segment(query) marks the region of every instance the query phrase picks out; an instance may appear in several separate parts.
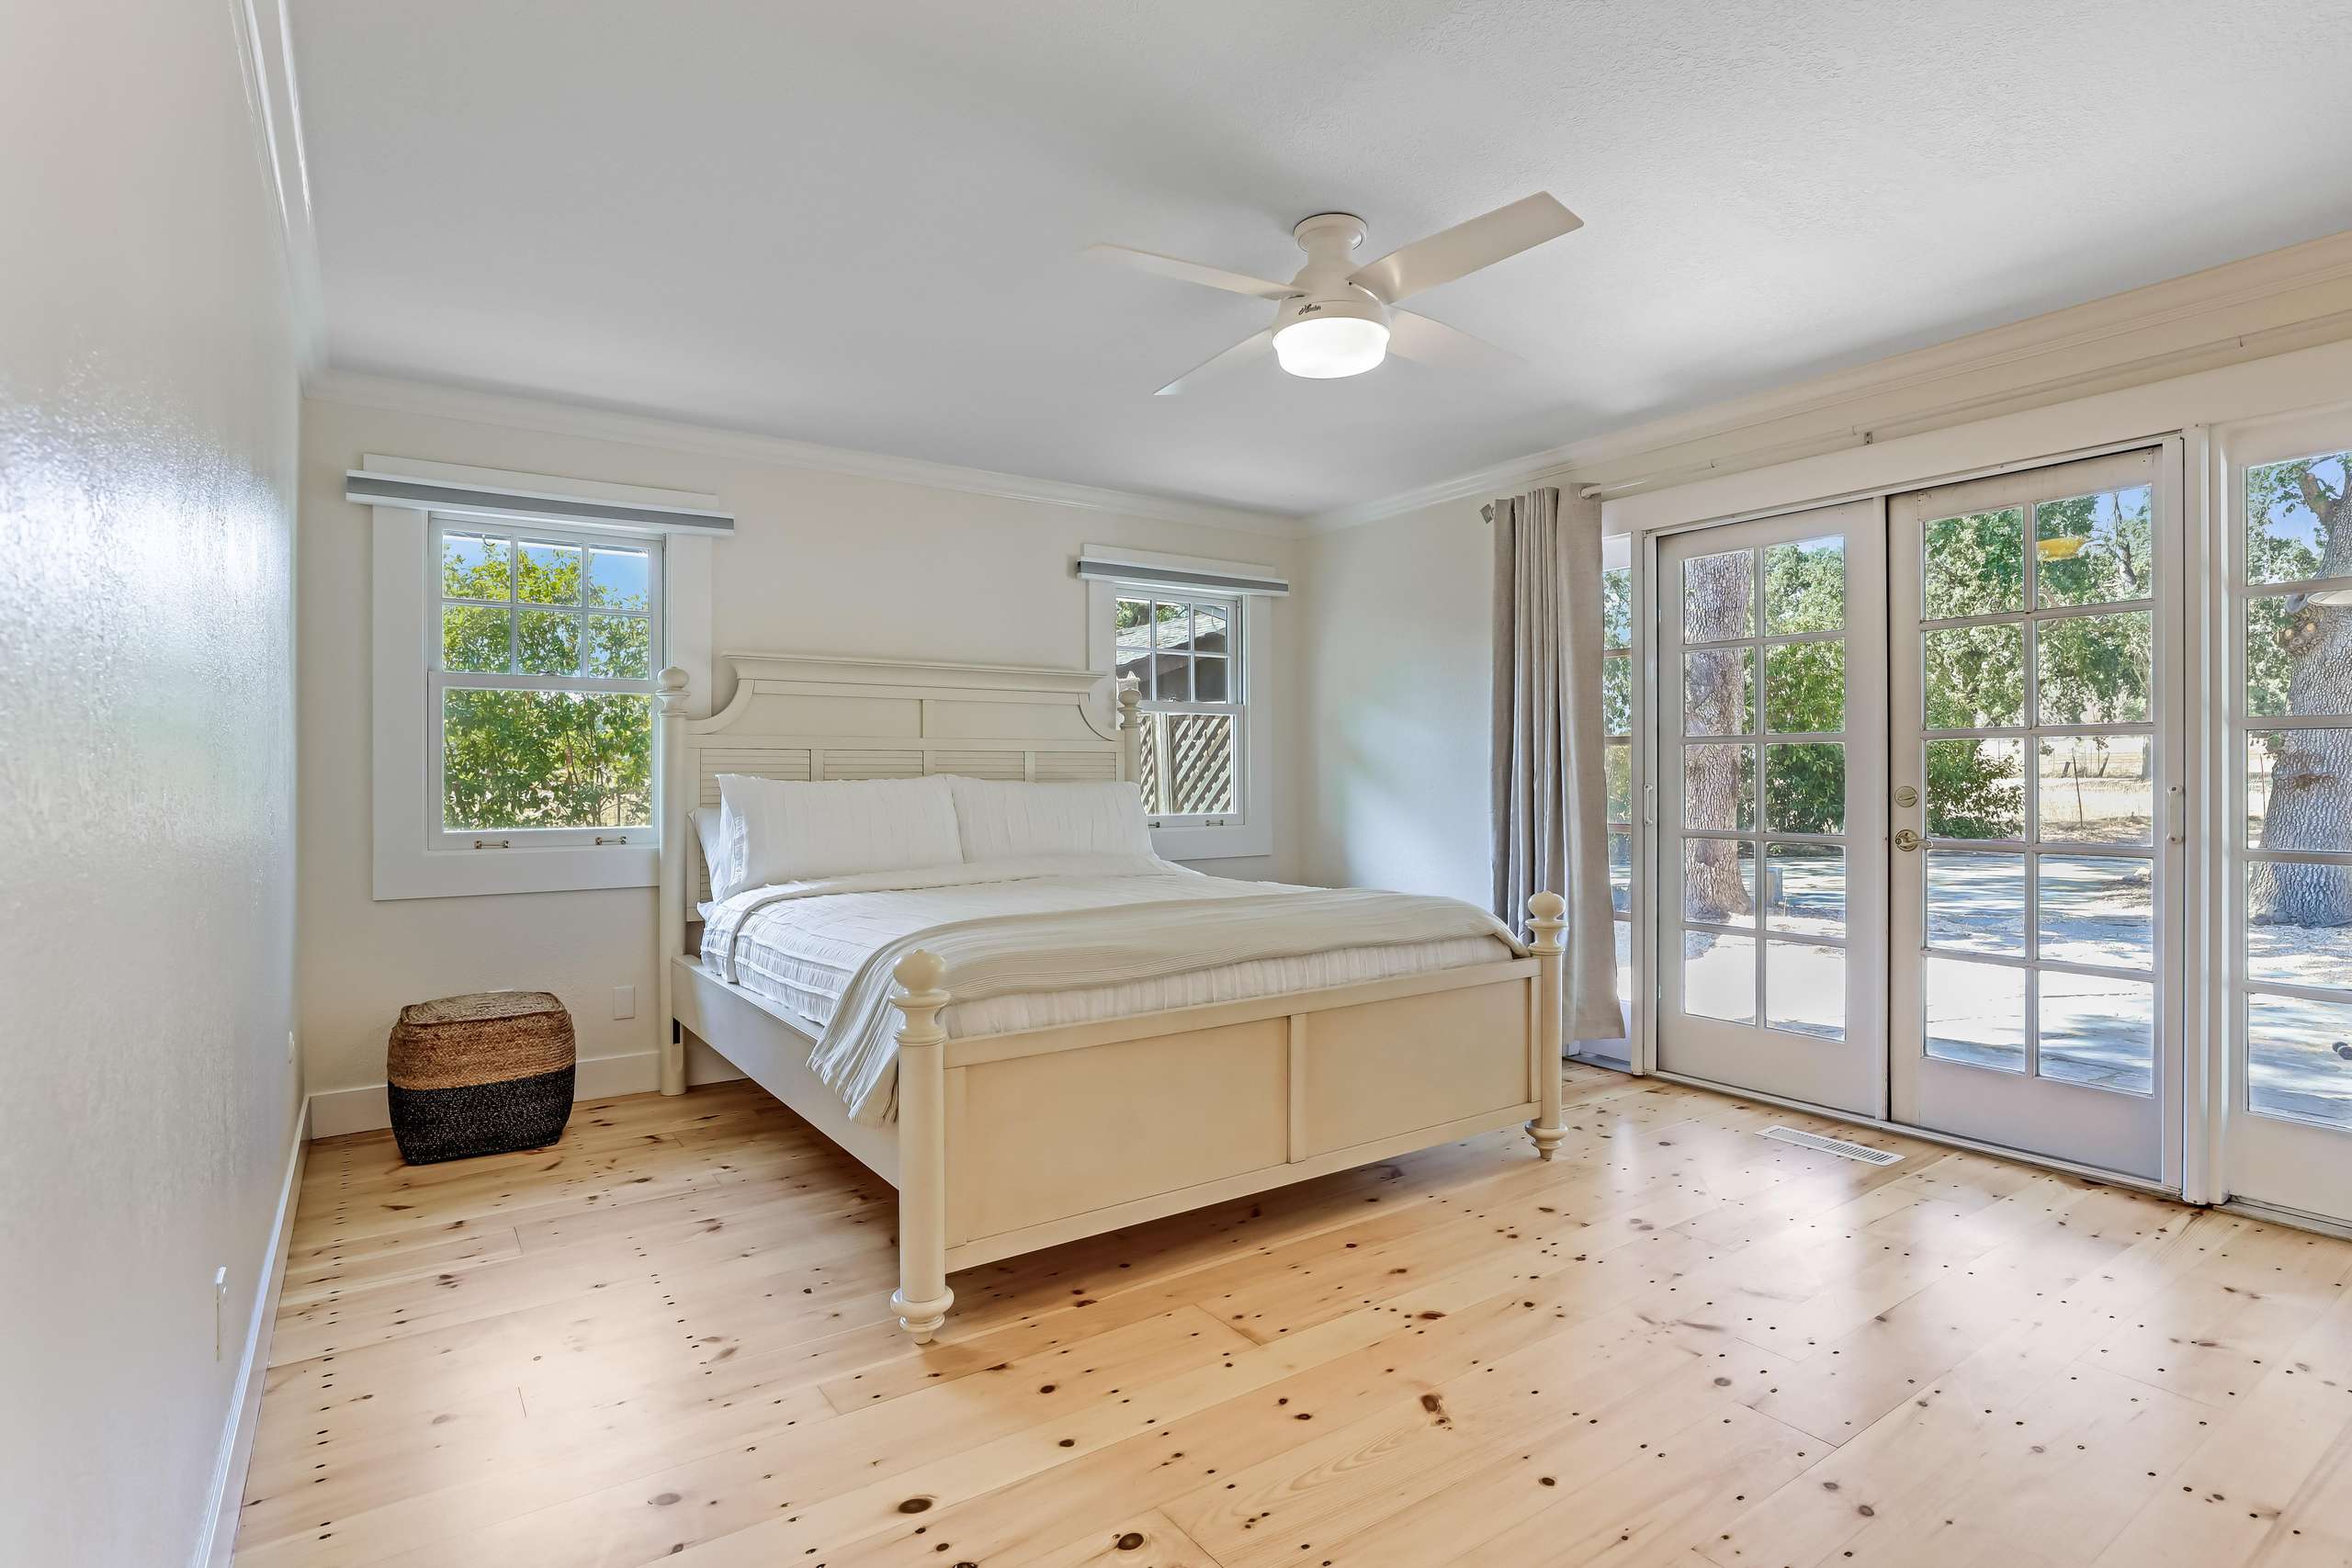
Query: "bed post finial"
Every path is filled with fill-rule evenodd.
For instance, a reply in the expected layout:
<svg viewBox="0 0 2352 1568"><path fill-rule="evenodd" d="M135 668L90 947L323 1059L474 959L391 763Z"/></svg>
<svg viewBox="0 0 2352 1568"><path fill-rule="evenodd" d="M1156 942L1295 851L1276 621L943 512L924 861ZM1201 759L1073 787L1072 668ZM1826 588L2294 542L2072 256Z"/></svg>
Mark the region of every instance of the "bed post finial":
<svg viewBox="0 0 2352 1568"><path fill-rule="evenodd" d="M681 712L690 678L687 671L682 667L671 665L660 671L657 680L659 689L655 696L662 713L665 717L674 712Z"/></svg>
<svg viewBox="0 0 2352 1568"><path fill-rule="evenodd" d="M1126 783L1140 784L1140 753L1142 725L1140 682L1136 676L1119 677L1115 683L1121 778Z"/></svg>
<svg viewBox="0 0 2352 1568"><path fill-rule="evenodd" d="M1532 1066L1539 1115L1526 1126L1540 1158L1549 1162L1566 1134L1562 1121L1562 982L1566 901L1559 894L1547 890L1536 892L1529 900L1531 949L1538 964L1537 1028Z"/></svg>
<svg viewBox="0 0 2352 1568"><path fill-rule="evenodd" d="M947 1036L936 1020L951 998L944 985L945 964L934 953L917 948L903 955L892 972L898 986L890 999L902 1017L897 1035L897 1074L900 1284L889 1302L902 1326L919 1344L929 1343L955 1299L945 1281L946 1225L944 1050Z"/></svg>

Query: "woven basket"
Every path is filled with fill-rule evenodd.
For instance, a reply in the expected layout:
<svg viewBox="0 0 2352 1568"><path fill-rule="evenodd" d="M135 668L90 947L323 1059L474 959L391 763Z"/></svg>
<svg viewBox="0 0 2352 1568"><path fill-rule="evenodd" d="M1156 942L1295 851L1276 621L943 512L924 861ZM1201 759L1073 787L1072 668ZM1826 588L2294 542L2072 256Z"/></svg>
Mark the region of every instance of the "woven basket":
<svg viewBox="0 0 2352 1568"><path fill-rule="evenodd" d="M392 1126L403 1160L415 1165L545 1146L560 1137L571 1108L576 1059L572 1020L557 997L542 991L500 991L452 997L404 1007L389 1040L388 1076Z"/></svg>

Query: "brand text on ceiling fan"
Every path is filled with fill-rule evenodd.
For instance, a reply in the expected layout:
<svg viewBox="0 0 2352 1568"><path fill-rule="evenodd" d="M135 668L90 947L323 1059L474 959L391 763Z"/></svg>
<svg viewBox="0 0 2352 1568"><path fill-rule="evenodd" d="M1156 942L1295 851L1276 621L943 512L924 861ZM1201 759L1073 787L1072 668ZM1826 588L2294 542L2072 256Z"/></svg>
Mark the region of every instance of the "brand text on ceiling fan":
<svg viewBox="0 0 2352 1568"><path fill-rule="evenodd" d="M1270 346L1283 371L1313 379L1359 376L1379 366L1389 352L1423 363L1474 369L1512 363L1515 355L1422 315L1395 308L1408 298L1472 273L1579 228L1582 221L1548 193L1537 193L1400 248L1368 265L1351 268L1349 259L1368 232L1363 219L1346 213L1322 213L1300 221L1293 234L1308 259L1292 282L1282 283L1131 248L1101 243L1088 248L1084 255L1278 303L1273 323L1159 389L1161 396L1183 391L1209 374L1256 356Z"/></svg>

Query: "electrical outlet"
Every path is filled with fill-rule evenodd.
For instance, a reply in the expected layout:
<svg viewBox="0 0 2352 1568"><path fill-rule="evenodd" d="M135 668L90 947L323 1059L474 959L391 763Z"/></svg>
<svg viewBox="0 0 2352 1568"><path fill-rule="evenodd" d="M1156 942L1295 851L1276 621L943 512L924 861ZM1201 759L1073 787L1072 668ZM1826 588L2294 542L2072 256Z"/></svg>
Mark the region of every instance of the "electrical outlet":
<svg viewBox="0 0 2352 1568"><path fill-rule="evenodd" d="M636 1016L636 988L634 985L615 987L613 992L612 1018L616 1020L630 1020Z"/></svg>
<svg viewBox="0 0 2352 1568"><path fill-rule="evenodd" d="M228 1298L228 1268L224 1265L217 1268L213 1281L215 1314L215 1359L220 1360L223 1355L225 1334L225 1314Z"/></svg>

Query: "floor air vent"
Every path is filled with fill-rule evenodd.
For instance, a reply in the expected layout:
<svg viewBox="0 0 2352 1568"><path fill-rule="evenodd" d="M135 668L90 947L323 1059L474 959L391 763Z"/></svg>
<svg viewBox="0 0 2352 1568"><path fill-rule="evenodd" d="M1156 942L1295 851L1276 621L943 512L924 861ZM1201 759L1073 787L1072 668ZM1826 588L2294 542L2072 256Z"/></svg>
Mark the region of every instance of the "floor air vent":
<svg viewBox="0 0 2352 1568"><path fill-rule="evenodd" d="M1781 1125L1775 1125L1763 1130L1759 1135L1846 1158L1877 1166L1890 1165L1905 1157L1899 1154Z"/></svg>

